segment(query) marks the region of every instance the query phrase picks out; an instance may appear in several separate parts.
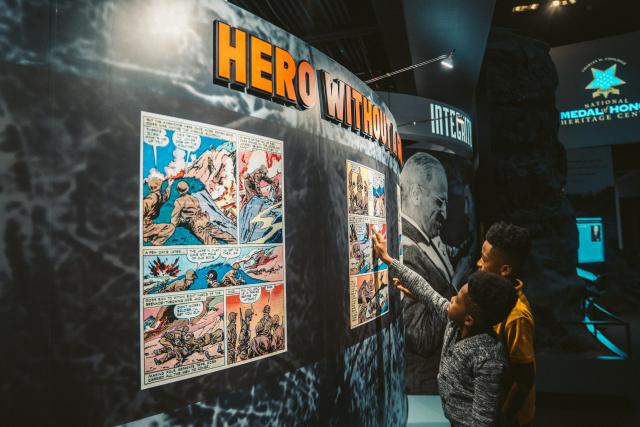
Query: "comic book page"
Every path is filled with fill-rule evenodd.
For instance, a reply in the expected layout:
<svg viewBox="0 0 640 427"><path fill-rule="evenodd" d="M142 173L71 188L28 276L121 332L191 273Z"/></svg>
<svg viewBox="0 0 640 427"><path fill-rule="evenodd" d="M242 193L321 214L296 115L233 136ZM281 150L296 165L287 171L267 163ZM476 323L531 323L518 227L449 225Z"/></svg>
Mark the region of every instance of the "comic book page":
<svg viewBox="0 0 640 427"><path fill-rule="evenodd" d="M284 251L283 145L281 141L243 132L151 113L141 112L140 266L141 354L142 389L189 378L286 351L286 277ZM246 320L247 313L254 313L255 319Z"/></svg>
<svg viewBox="0 0 640 427"><path fill-rule="evenodd" d="M384 174L354 162L347 160L347 194L348 216L349 260L350 328L354 328L372 320L388 312L388 266L380 260L375 257L372 251L372 237L374 233L380 233L387 239L385 192L385 181Z"/></svg>

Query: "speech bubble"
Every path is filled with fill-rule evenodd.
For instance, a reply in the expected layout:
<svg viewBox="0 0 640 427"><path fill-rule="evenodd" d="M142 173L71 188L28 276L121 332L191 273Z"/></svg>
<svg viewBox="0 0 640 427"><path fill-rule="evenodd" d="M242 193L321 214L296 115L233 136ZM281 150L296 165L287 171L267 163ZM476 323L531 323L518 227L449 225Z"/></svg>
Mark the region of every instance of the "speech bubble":
<svg viewBox="0 0 640 427"><path fill-rule="evenodd" d="M232 258L237 258L240 254L240 248L236 247L230 247L228 248L221 248L221 256L227 261Z"/></svg>
<svg viewBox="0 0 640 427"><path fill-rule="evenodd" d="M190 319L199 315L203 312L204 306L202 302L192 302L194 303L177 304L174 308L174 314L177 319Z"/></svg>
<svg viewBox="0 0 640 427"><path fill-rule="evenodd" d="M256 302L260 297L260 287L255 287L251 288L240 289L240 299L241 303L246 304L252 304Z"/></svg>
<svg viewBox="0 0 640 427"><path fill-rule="evenodd" d="M197 150L201 144L201 140L200 136L192 134L181 132L176 131L173 135L173 141L175 146L180 149L184 150L187 153L186 157L188 163L191 159L190 153Z"/></svg>
<svg viewBox="0 0 640 427"><path fill-rule="evenodd" d="M190 262L198 264L198 270L202 263L209 263L215 260L220 257L221 252L221 248L195 248L193 249L188 249L187 258Z"/></svg>
<svg viewBox="0 0 640 427"><path fill-rule="evenodd" d="M157 147L164 147L169 144L169 140L164 129L152 127L144 127L143 138L144 143L148 144L153 146L154 158L154 163L157 167Z"/></svg>

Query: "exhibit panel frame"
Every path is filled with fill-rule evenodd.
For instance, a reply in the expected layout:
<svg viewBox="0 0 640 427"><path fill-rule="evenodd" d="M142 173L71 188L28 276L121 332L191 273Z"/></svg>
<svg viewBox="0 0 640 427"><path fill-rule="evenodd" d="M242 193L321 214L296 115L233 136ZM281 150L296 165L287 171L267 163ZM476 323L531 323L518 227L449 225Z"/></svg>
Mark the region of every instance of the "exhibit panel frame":
<svg viewBox="0 0 640 427"><path fill-rule="evenodd" d="M227 128L141 111L140 224L140 310L141 388L145 389L206 374L286 352L286 269L283 142ZM263 318L256 323L254 303L263 309ZM184 236L173 245L168 244L180 230ZM229 302L237 299L238 311L229 311ZM198 273L203 275L206 268L206 283L197 283ZM153 146L153 167L149 166L151 157L147 145ZM214 326L198 324L209 317ZM237 315L241 324L239 337L237 329ZM210 306L219 297L222 303ZM165 158L164 166L157 160ZM187 272L182 279L181 268ZM274 293L280 296L272 301ZM150 307L160 307L156 312Z"/></svg>
<svg viewBox="0 0 640 427"><path fill-rule="evenodd" d="M353 329L386 314L389 309L389 288L388 265L376 258L373 252L372 238L374 233L381 233L387 239L386 203L385 180L384 174L348 159L346 163L347 185L347 199L349 246L349 301L350 327Z"/></svg>

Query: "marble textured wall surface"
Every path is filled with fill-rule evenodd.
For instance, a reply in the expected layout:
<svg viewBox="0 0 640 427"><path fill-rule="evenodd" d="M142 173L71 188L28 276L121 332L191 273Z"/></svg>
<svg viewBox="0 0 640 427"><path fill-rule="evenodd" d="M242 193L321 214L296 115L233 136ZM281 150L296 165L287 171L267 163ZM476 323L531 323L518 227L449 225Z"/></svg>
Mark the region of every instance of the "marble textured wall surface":
<svg viewBox="0 0 640 427"><path fill-rule="evenodd" d="M276 28L223 1L178 2L160 1L32 1L1 2L5 13L0 19L0 231L0 332L5 338L1 404L5 419L15 424L60 425L114 425L137 421L137 425L236 425L316 425L398 425L405 420L403 341L399 296L392 289L390 313L351 332L348 314L348 262L345 158L351 159L386 173L388 222L391 247L398 253L395 194L399 166L384 149L320 118L318 109L300 111L211 84L211 23L217 17L246 28L348 80L354 77L324 56ZM138 258L139 228L139 131L141 110L242 130L283 140L285 164L288 352L250 364L144 391L140 391Z"/></svg>

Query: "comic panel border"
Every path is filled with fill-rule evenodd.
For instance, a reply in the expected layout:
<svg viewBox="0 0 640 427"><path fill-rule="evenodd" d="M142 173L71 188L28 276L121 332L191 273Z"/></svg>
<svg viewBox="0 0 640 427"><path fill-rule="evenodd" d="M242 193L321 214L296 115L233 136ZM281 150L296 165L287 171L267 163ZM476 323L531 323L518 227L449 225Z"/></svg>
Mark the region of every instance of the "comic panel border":
<svg viewBox="0 0 640 427"><path fill-rule="evenodd" d="M388 270L381 270L358 275L353 275L349 277L349 307L350 329L352 330L383 316L389 312L389 274ZM372 298L366 303L376 302L373 306L364 307L364 320L359 320L362 316L361 308L362 304L358 302L359 292L361 287L366 286L363 282L368 279L368 286L373 285L373 294L369 296ZM382 275L382 282L385 286L376 288L374 277L377 273L378 276ZM375 315L368 315L370 307L378 311ZM371 289L367 289L362 292L370 293Z"/></svg>

